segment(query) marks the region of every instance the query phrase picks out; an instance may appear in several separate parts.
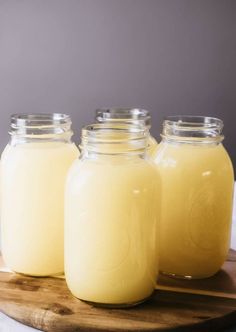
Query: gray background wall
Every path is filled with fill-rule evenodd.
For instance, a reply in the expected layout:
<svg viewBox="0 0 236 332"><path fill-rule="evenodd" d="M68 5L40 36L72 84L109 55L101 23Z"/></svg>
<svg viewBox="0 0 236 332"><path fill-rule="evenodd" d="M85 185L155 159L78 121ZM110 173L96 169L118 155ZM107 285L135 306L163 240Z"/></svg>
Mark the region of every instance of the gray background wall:
<svg viewBox="0 0 236 332"><path fill-rule="evenodd" d="M152 133L158 140L163 116L170 114L185 114L210 115L222 118L225 123L225 144L236 165L236 114L236 1L232 0L9 0L0 0L0 149L4 147L8 139L9 114L17 112L63 112L71 114L76 134L75 139L78 140L81 126L92 122L95 108L103 106L132 106L148 108L152 113Z"/></svg>

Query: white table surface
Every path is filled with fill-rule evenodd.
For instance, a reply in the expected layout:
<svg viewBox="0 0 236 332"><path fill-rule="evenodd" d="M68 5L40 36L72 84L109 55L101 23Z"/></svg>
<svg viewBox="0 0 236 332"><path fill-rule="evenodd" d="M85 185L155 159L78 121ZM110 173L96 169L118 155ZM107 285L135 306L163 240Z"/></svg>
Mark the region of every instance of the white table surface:
<svg viewBox="0 0 236 332"><path fill-rule="evenodd" d="M5 315L1 313L0 314L0 332L31 332L36 331L34 332L39 332L39 330L34 329L21 324L13 320ZM236 196L235 194L234 202L233 221L232 233L231 240L231 248L235 249L236 251ZM226 331L232 332L236 331L236 326L235 329L228 330Z"/></svg>

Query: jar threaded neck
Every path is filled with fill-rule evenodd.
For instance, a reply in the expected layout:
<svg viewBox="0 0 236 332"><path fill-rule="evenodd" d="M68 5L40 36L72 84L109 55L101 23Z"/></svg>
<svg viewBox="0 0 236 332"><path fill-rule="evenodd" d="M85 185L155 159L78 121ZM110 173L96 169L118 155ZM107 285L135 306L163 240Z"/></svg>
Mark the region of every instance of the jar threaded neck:
<svg viewBox="0 0 236 332"><path fill-rule="evenodd" d="M71 120L69 115L58 113L36 113L34 114L21 113L11 115L11 123L10 127L11 127L9 134L13 137L14 136L39 139L49 138L55 136L68 135L70 139L72 135L71 126Z"/></svg>
<svg viewBox="0 0 236 332"><path fill-rule="evenodd" d="M181 115L179 116L170 116L165 119L163 123L163 127L162 136L165 140L170 141L175 141L185 143L218 143L222 141L224 137L222 134L223 125L223 121L217 118L204 116L195 116Z"/></svg>
<svg viewBox="0 0 236 332"><path fill-rule="evenodd" d="M118 123L114 124L102 123L98 123L96 124L92 124L87 126L82 129L82 140L81 149L86 150L90 152L102 154L117 154L140 153L144 153L147 147L147 130L142 126L136 126Z"/></svg>

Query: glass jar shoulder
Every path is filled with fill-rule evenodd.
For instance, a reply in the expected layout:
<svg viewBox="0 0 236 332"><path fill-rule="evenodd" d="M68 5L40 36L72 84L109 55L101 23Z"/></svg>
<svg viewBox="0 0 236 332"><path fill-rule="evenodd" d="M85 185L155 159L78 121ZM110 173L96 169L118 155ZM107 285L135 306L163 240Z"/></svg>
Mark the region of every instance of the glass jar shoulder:
<svg viewBox="0 0 236 332"><path fill-rule="evenodd" d="M73 142L69 143L57 142L34 142L30 143L25 143L14 145L13 145L9 143L5 148L2 153L1 159L3 160L7 160L13 158L23 158L23 156L46 156L44 155L53 156L57 156L63 155L61 154L68 155L79 156L79 151L77 147Z"/></svg>
<svg viewBox="0 0 236 332"><path fill-rule="evenodd" d="M29 147L27 144L15 146L7 145L2 155L1 162L1 171L2 177L6 179L6 181L15 181L20 179L32 177L34 180L37 175L39 183L40 182L39 178L46 177L52 181L66 172L72 163L79 155L79 151L74 143L69 143L56 147L44 148L42 147L38 148L34 146Z"/></svg>
<svg viewBox="0 0 236 332"><path fill-rule="evenodd" d="M154 137L150 135L149 134L148 141L148 153L151 157L152 156L154 155L158 145L158 143Z"/></svg>
<svg viewBox="0 0 236 332"><path fill-rule="evenodd" d="M10 145L8 144L7 144L1 154L1 161L5 160L5 157L6 159L8 154L10 149Z"/></svg>
<svg viewBox="0 0 236 332"><path fill-rule="evenodd" d="M229 156L226 150L222 144L181 144L175 143L161 142L158 146L155 153L153 157L155 164L162 168L174 168L187 167L193 169L200 166L210 168L215 168L219 170L221 168L230 172L233 172L232 164Z"/></svg>
<svg viewBox="0 0 236 332"><path fill-rule="evenodd" d="M91 158L82 158L75 160L68 173L67 180L67 188L73 187L78 189L84 186L110 186L108 187L119 186L132 187L147 187L152 185L155 181L155 185L159 185L160 181L158 172L154 164L150 158L134 160L106 156L107 157L90 159Z"/></svg>

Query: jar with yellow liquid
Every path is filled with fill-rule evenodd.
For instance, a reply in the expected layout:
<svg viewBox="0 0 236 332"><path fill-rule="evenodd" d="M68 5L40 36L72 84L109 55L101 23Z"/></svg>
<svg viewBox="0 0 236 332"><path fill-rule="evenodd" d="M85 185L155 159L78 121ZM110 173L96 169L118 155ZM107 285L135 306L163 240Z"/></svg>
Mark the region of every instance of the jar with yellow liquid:
<svg viewBox="0 0 236 332"><path fill-rule="evenodd" d="M154 159L160 174L162 183L161 233L160 246L160 270L170 276L186 278L205 278L214 275L221 267L227 256L230 241L234 177L232 165L229 157L222 144L223 138L222 134L223 122L219 119L208 117L175 116L165 119L163 126L162 141L159 145Z"/></svg>
<svg viewBox="0 0 236 332"><path fill-rule="evenodd" d="M64 267L64 190L66 175L73 161L77 158L79 153L77 148L71 140L72 133L70 116L63 114L16 114L11 117L11 128L10 132L11 138L2 155L1 164L1 219L2 251L5 262L9 268L16 272L36 276L44 276L63 273Z"/></svg>
<svg viewBox="0 0 236 332"><path fill-rule="evenodd" d="M114 108L102 108L96 110L96 118L97 122L102 123L123 123L133 125L141 125L145 127L147 131L148 135L148 139L147 154L152 155L155 150L157 146L157 142L154 137L152 137L150 133L151 123L151 117L149 111L143 109L135 108L118 108L112 107Z"/></svg>
<svg viewBox="0 0 236 332"><path fill-rule="evenodd" d="M159 175L153 162L146 156L147 134L144 129L122 124L96 124L85 127L82 131L82 152L79 159L74 162L68 174L65 197L65 270L66 282L73 295L80 299L96 305L111 307L125 307L132 306L147 299L154 291L158 270L158 257L159 253L157 236L159 219L160 183Z"/></svg>

